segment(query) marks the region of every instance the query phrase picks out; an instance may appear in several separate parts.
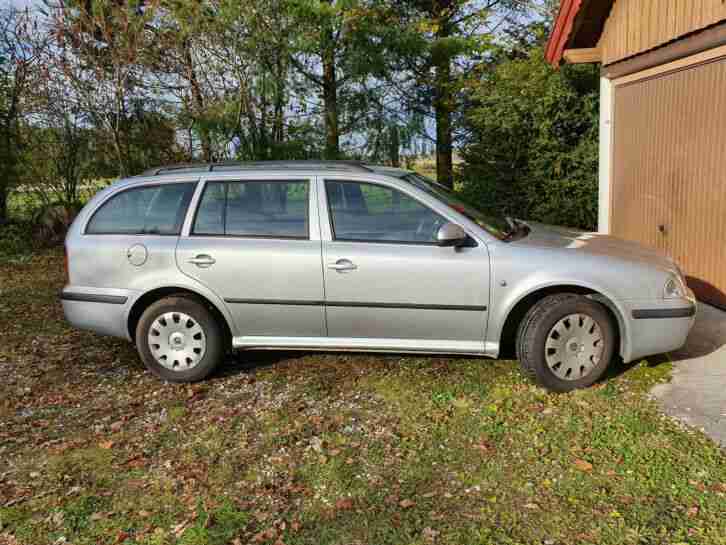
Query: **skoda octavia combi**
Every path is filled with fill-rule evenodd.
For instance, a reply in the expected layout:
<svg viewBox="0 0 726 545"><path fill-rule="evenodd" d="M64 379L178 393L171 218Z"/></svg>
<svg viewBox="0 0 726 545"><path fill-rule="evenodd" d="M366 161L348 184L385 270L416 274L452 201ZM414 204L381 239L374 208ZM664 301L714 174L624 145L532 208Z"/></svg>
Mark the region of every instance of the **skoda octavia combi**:
<svg viewBox="0 0 726 545"><path fill-rule="evenodd" d="M454 192L413 172L355 162L267 162L190 165L161 168L113 184L91 199L72 224L65 242L68 280L61 294L65 315L73 326L131 340L147 368L162 379L181 382L203 380L221 363L229 349L334 350L482 355L496 358L510 346L514 349L524 371L548 390L566 391L594 384L618 356L625 362L682 347L694 322L695 300L675 262L655 251L607 236L555 228L508 218L491 217L461 201Z"/></svg>

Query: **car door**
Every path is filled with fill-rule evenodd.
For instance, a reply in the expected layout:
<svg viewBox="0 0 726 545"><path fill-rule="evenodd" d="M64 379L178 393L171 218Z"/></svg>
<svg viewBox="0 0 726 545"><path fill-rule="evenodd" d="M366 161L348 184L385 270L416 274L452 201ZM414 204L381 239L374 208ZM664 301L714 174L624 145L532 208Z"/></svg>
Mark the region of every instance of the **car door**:
<svg viewBox="0 0 726 545"><path fill-rule="evenodd" d="M299 337L324 337L323 283L317 206L309 206L315 202L315 185L307 177L257 177L253 178L213 178L205 181L193 220L177 246L177 263L184 273L206 285L225 301L234 320L238 336Z"/></svg>
<svg viewBox="0 0 726 545"><path fill-rule="evenodd" d="M325 286L326 318L329 338L371 339L371 347L477 352L483 350L487 307L489 300L489 256L486 246L480 242L462 248L441 247L435 242L438 228L450 220L442 213L443 205L436 211L412 188L401 182L334 176L319 179Z"/></svg>

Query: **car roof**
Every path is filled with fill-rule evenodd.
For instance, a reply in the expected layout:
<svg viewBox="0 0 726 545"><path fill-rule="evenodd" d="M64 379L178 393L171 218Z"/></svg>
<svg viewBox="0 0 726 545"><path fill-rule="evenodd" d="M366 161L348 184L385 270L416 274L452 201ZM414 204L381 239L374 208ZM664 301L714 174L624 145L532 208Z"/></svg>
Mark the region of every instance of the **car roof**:
<svg viewBox="0 0 726 545"><path fill-rule="evenodd" d="M411 172L402 169L369 164L362 161L334 160L308 160L304 161L262 161L240 162L190 163L177 164L149 169L139 176L146 178L159 175L222 172L229 173L237 171L312 171L370 173L398 177L403 177Z"/></svg>

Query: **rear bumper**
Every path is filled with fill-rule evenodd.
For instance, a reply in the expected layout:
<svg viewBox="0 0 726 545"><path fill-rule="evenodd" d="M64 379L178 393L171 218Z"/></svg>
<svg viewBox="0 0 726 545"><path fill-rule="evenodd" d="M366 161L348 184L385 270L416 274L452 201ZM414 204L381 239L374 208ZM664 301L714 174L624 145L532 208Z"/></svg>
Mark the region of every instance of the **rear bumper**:
<svg viewBox="0 0 726 545"><path fill-rule="evenodd" d="M674 351L682 347L686 342L688 336L695 322L696 314L696 300L689 297L684 299L647 301L628 301L628 316L629 342L626 347L623 359L628 362L647 356Z"/></svg>
<svg viewBox="0 0 726 545"><path fill-rule="evenodd" d="M92 331L101 334L125 338L130 340L127 325L127 318L134 295L126 290L114 290L68 286L61 291L60 296L66 320L75 328Z"/></svg>

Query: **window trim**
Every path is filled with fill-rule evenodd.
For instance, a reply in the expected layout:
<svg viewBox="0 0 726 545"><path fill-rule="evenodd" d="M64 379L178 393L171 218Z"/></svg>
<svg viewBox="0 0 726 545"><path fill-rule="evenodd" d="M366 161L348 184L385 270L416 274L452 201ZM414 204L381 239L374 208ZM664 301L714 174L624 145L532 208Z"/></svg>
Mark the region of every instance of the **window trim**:
<svg viewBox="0 0 726 545"><path fill-rule="evenodd" d="M114 236L137 237L177 237L181 236L186 218L192 204L199 180L195 180L143 183L141 184L128 186L112 193L106 198L94 209L89 218L84 222L82 236ZM115 198L127 192L146 189L187 184L192 187L177 233L141 233L137 232L133 233L111 232L89 232L89 228L96 215L109 203Z"/></svg>
<svg viewBox="0 0 726 545"><path fill-rule="evenodd" d="M189 229L188 237L201 238L240 239L281 240L286 240L290 241L294 240L307 241L311 240L311 216L310 199L312 187L312 181L308 178L293 179L291 178L279 178L263 179L253 178L245 179L231 178L229 179L222 179L204 180L204 185L198 198L192 219ZM219 234L196 233L195 230L196 221L205 195L208 188L211 184L227 184L225 191L225 205L223 211L223 224L226 229L227 199L228 185L232 183L284 183L287 182L303 183L307 185L306 205L307 209L306 219L307 229L307 234L303 236L253 235Z"/></svg>
<svg viewBox="0 0 726 545"><path fill-rule="evenodd" d="M372 185L398 192L412 199L431 212L442 218L448 222L450 221L447 217L435 210L418 198L394 186L381 183L374 181L340 178L332 178L322 177L323 187L326 204L328 218L331 234L331 241L336 242L354 243L381 244L439 247L438 243L434 241L429 242L425 241L412 241L392 240L370 239L359 239L337 238L334 225L334 212L330 204L327 187L328 182L337 183L352 183Z"/></svg>

